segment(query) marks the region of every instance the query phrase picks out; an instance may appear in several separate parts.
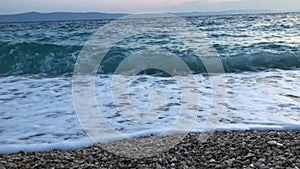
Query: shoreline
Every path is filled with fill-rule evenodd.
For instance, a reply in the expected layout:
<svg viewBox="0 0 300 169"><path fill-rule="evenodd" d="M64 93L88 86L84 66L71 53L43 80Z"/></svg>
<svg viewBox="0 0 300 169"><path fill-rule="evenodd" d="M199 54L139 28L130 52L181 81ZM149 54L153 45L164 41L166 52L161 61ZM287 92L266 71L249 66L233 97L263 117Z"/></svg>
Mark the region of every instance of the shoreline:
<svg viewBox="0 0 300 169"><path fill-rule="evenodd" d="M130 158L117 155L106 150L109 146L129 154L130 154L131 145L136 146L141 140L145 143L154 142L157 148L161 148L172 141L182 137L182 135L156 136L128 139L118 141L105 144L97 144L85 148L68 150L55 150L39 152L23 152L8 154L0 154L0 168L69 168L73 167L86 168L179 168L270 168L300 168L300 130L280 130L260 131L253 130L249 131L218 131L211 134L206 141L199 139L204 133L193 133L189 134L178 144L173 147L151 157L138 158ZM167 143L156 145L155 141L159 138Z"/></svg>

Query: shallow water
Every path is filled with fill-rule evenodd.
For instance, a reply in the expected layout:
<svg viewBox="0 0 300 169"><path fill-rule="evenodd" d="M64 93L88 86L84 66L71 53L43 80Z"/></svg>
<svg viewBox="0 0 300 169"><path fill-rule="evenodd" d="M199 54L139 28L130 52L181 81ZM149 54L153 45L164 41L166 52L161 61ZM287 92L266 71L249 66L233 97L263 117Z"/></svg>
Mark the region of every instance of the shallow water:
<svg viewBox="0 0 300 169"><path fill-rule="evenodd" d="M9 76L1 79L0 98L1 103L0 144L1 142L0 151L7 151L11 146L16 147L21 146L16 150L28 149L32 143L32 149L39 149L39 147L71 147L75 145L87 145L91 144L81 127L76 115L73 104L71 77L39 78L31 76L23 77L19 77ZM226 100L224 104L224 109L222 117L216 127L219 130L273 129L300 129L300 95L298 94L300 83L299 70L277 70L279 69L262 72L250 72L226 74ZM109 85L111 76L106 75L104 76L98 75L96 85L96 95L99 107L102 114L111 128L128 137L165 133L174 122L180 110L180 103L181 97L177 85L173 79L169 77L156 77L145 75L139 77L132 82L129 92L134 107L142 111L146 110L150 107L149 98L149 92L158 89L165 93L167 104L162 113L154 114L140 114L136 116L143 116L145 121L136 122L122 114L122 110L117 110L112 100ZM209 79L200 74L194 75L198 83L200 98L199 114L195 120L195 125L191 131L203 131L203 125L207 119L207 113L210 109L211 101L211 91ZM111 135L104 130L100 132L108 138ZM67 140L67 143L59 145Z"/></svg>

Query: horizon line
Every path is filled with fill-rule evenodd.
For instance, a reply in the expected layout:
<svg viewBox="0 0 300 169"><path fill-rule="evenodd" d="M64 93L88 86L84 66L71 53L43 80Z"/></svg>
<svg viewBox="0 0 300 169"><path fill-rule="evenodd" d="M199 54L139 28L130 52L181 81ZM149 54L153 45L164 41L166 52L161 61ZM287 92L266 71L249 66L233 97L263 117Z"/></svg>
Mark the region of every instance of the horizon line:
<svg viewBox="0 0 300 169"><path fill-rule="evenodd" d="M110 12L92 11L53 11L49 12L31 11L27 11L15 13L11 13L1 14L0 12L0 15L4 16L5 15L18 15L30 13L44 14L59 13L80 13L84 14L93 13L112 14L125 14L129 15L134 14L138 14L155 13L174 14L193 13L213 13L232 12L257 12L276 13L287 13L300 12L300 10L278 10L252 9L238 10L225 10L207 11L187 11L163 12L136 12L138 13L130 12L131 13L125 12Z"/></svg>

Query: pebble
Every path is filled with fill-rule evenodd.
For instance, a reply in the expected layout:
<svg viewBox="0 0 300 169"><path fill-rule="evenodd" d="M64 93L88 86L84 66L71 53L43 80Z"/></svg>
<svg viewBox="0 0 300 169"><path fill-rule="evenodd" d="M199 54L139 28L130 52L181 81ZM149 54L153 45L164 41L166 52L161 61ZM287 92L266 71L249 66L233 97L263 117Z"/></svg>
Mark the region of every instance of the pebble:
<svg viewBox="0 0 300 169"><path fill-rule="evenodd" d="M272 141L268 141L269 146L270 145L282 146L284 145L273 140Z"/></svg>
<svg viewBox="0 0 300 169"><path fill-rule="evenodd" d="M233 164L235 160L233 157L232 159L226 160L226 163L228 167L233 167Z"/></svg>
<svg viewBox="0 0 300 169"><path fill-rule="evenodd" d="M200 134L196 133L191 133L184 140L169 151L163 152L152 157L137 159L122 157L108 152L99 145L95 145L87 148L72 150L57 150L42 152L35 152L27 153L23 152L11 154L6 154L0 155L0 169L5 168L73 168L76 166L83 169L88 168L154 168L158 169L175 168L193 169L204 168L287 168L300 169L300 131L295 131L238 131L216 132L209 137L205 142L199 139ZM142 137L129 140L122 140L120 145L130 146L130 140L144 139ZM171 141L173 136L167 136ZM262 139L253 139L258 137Z"/></svg>

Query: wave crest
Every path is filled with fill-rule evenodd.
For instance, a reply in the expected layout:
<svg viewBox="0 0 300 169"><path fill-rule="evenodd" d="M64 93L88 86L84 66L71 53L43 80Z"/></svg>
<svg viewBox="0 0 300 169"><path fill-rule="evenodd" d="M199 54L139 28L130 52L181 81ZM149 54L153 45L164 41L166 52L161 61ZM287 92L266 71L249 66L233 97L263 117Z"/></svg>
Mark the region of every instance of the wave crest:
<svg viewBox="0 0 300 169"><path fill-rule="evenodd" d="M41 44L39 43L27 43L25 42L13 44L5 42L0 42L0 73L2 76L11 75L38 74L45 74L50 76L54 76L72 73L73 72L75 63L82 46L70 45ZM225 72L261 71L272 68L287 69L300 68L300 52L287 52L279 54L278 53L262 52L257 52L257 53L245 55L236 55L228 57L221 57L221 59ZM131 53L128 50L119 48L113 48L107 55L106 59L103 60L100 73L107 74L112 74L120 62ZM183 55L179 55L195 73L206 73L205 68L200 60L194 59L197 57L187 54ZM148 71L151 74L156 72Z"/></svg>

